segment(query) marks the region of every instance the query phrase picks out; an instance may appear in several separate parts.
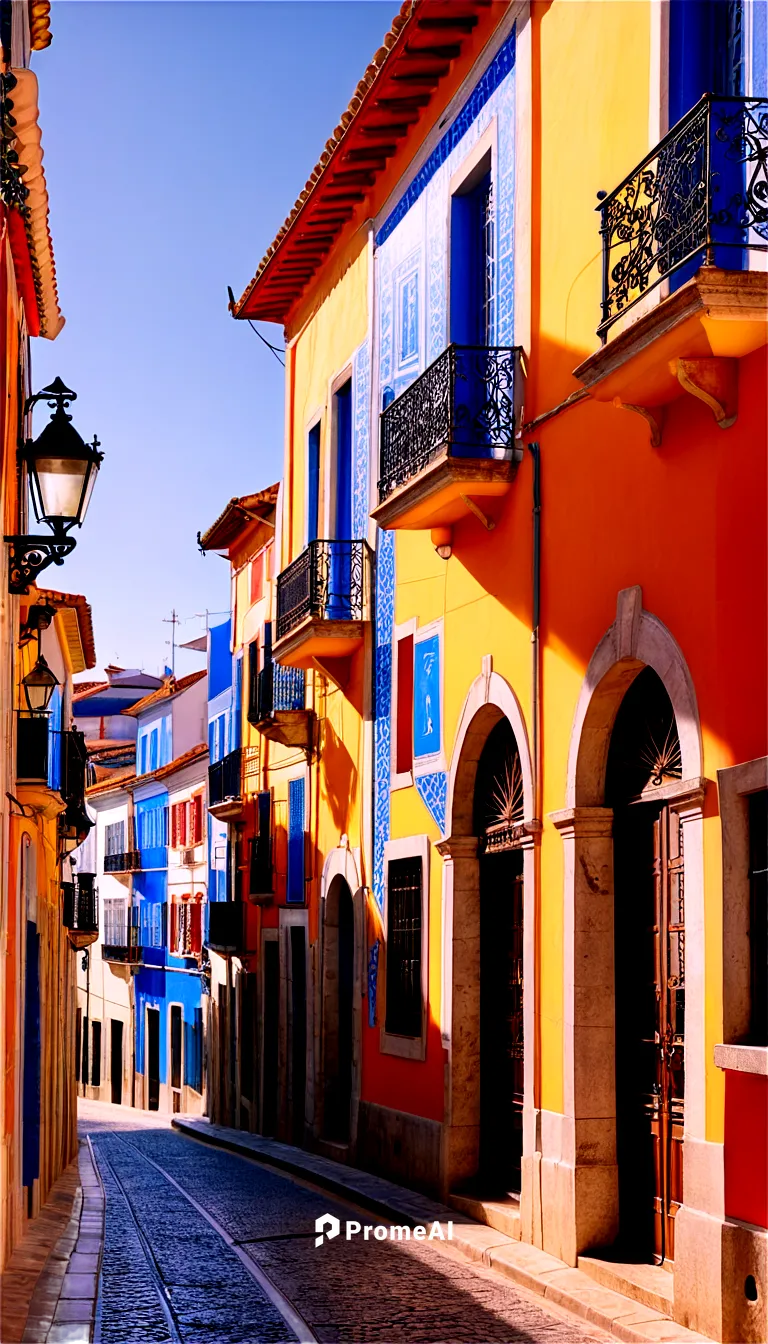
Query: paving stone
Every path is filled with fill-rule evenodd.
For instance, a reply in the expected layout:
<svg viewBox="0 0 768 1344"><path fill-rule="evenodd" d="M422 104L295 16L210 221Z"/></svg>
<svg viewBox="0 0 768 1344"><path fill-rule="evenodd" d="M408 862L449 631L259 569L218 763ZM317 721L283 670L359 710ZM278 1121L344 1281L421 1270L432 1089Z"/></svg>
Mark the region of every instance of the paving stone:
<svg viewBox="0 0 768 1344"><path fill-rule="evenodd" d="M64 1278L61 1293L62 1298L83 1298L92 1299L96 1297L97 1281L97 1276L93 1274L67 1273Z"/></svg>

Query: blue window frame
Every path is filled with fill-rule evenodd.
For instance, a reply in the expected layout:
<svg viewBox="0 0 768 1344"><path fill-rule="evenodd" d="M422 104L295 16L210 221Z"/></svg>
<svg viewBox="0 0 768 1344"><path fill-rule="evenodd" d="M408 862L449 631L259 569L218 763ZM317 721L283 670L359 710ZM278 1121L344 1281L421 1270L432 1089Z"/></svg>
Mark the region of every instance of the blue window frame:
<svg viewBox="0 0 768 1344"><path fill-rule="evenodd" d="M304 890L304 845L305 823L305 781L303 777L289 781L288 816L288 855L286 900L290 903L303 903L305 895Z"/></svg>
<svg viewBox="0 0 768 1344"><path fill-rule="evenodd" d="M307 543L318 538L319 518L320 453L321 423L320 421L309 430L308 439L307 468Z"/></svg>
<svg viewBox="0 0 768 1344"><path fill-rule="evenodd" d="M399 364L403 366L418 360L419 300L418 271L414 270L402 279L399 292L400 336Z"/></svg>

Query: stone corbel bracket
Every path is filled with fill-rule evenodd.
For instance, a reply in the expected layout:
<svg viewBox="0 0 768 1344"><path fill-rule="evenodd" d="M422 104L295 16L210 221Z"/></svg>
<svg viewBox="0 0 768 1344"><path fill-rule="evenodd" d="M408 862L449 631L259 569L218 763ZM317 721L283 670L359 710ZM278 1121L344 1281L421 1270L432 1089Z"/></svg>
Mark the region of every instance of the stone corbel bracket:
<svg viewBox="0 0 768 1344"><path fill-rule="evenodd" d="M699 358L679 358L673 362L671 368L683 388L710 408L720 429L731 428L737 417L738 362L735 358L719 357L703 357Z"/></svg>
<svg viewBox="0 0 768 1344"><path fill-rule="evenodd" d="M738 405L738 362L735 358L717 357L678 358L670 363L669 368L683 389L709 407L718 426L722 429L729 429L736 422ZM649 427L651 447L657 448L661 446L665 417L665 406L647 407L622 401L621 397L617 396L612 399L614 407L636 413L645 420Z"/></svg>

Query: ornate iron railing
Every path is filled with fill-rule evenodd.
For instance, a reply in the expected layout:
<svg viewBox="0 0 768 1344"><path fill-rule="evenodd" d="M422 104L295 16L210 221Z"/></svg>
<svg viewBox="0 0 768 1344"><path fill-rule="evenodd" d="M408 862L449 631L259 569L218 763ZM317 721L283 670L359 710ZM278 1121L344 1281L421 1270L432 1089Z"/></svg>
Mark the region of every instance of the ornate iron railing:
<svg viewBox="0 0 768 1344"><path fill-rule="evenodd" d="M102 944L101 950L102 960L107 961L132 964L138 964L141 959L141 947L139 941L139 927L126 923L124 930L125 934L125 941L118 944Z"/></svg>
<svg viewBox="0 0 768 1344"><path fill-rule="evenodd" d="M371 584L371 553L366 541L316 540L277 578L277 639L282 638L305 619L311 616L340 621L358 621L367 619Z"/></svg>
<svg viewBox="0 0 768 1344"><path fill-rule="evenodd" d="M80 933L98 933L98 894L95 881L95 874L80 873L76 881L62 882L63 907L62 921L65 928Z"/></svg>
<svg viewBox="0 0 768 1344"><path fill-rule="evenodd" d="M416 476L446 447L451 455L461 457L509 457L514 449L522 404L522 351L517 347L477 347L450 345L381 415L379 502L383 502L396 488Z"/></svg>
<svg viewBox="0 0 768 1344"><path fill-rule="evenodd" d="M305 672L301 669L281 665L270 658L266 661L258 676L256 711L256 722L263 721L277 712L303 710L305 706Z"/></svg>
<svg viewBox="0 0 768 1344"><path fill-rule="evenodd" d="M242 749L238 748L227 755L220 761L209 766L209 795L208 800L209 806L218 804L242 796Z"/></svg>
<svg viewBox="0 0 768 1344"><path fill-rule="evenodd" d="M139 850L132 850L121 853L104 855L104 872L119 873L131 872L140 870L141 864L141 856Z"/></svg>
<svg viewBox="0 0 768 1344"><path fill-rule="evenodd" d="M665 137L599 206L603 244L602 319L597 332L603 340L617 319L664 279L697 257L703 263L741 269L740 249L768 249L768 99L714 97L707 94Z"/></svg>

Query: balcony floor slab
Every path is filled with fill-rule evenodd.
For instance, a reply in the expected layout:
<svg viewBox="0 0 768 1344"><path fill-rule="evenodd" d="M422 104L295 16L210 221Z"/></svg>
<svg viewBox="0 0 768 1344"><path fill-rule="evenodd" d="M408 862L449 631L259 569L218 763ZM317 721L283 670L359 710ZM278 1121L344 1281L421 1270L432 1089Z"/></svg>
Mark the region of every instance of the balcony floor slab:
<svg viewBox="0 0 768 1344"><path fill-rule="evenodd" d="M514 480L522 453L516 450L512 458L473 457L468 458L451 455L450 445L446 445L425 467L393 492L373 510L371 515L381 528L396 530L429 530L436 527L451 525L472 513L466 499L483 502L500 501L508 493Z"/></svg>

